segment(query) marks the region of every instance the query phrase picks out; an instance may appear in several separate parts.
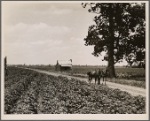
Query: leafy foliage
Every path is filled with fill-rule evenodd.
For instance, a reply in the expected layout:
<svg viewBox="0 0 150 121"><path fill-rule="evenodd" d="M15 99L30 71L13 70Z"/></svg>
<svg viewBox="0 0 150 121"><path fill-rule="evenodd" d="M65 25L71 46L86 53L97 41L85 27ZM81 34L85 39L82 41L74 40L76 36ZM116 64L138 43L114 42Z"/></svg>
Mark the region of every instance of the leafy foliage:
<svg viewBox="0 0 150 121"><path fill-rule="evenodd" d="M145 4L122 3L81 3L84 8L88 5L90 7L88 11L97 14L94 18L94 20L95 24L90 26L88 30L88 34L85 39L84 37L85 43L85 45L88 46L94 45L94 50L93 55L98 57L101 53L101 52L106 51L106 55L104 58L104 60L108 61L108 65L110 74L110 76L115 77L115 74L114 63L118 62L119 60L124 58L128 56L133 51L135 55L143 52L141 48L145 48ZM137 60L141 60L145 58L145 56L137 56ZM141 50L137 52L137 48ZM127 59L128 62L130 62L130 59Z"/></svg>
<svg viewBox="0 0 150 121"><path fill-rule="evenodd" d="M85 40L85 44L86 46L90 45L94 45L94 50L93 55L98 56L103 50L104 52L104 46L106 46L108 51L110 47L110 42L113 41L113 48L115 52L114 53L115 60L116 62L124 57L122 56L124 55L128 56L127 55L131 53L134 49L136 52L137 48L145 48L145 4L140 4L120 3L91 3L89 4L85 3L87 4L82 4L84 8L86 5L90 5L89 12L90 12L96 13L99 14L94 17L95 25L91 25L88 30L88 34L86 38L83 40ZM113 34L111 37L111 33L110 28L113 28L111 29ZM112 19L112 21L109 20Z"/></svg>
<svg viewBox="0 0 150 121"><path fill-rule="evenodd" d="M145 98L140 96L138 96L134 97L129 94L126 92L121 91L118 89L111 89L105 86L92 85L88 85L86 82L82 82L78 80L73 79L71 80L66 79L68 78L50 76L44 74L40 74L37 72L16 68L12 69L9 68L9 80L7 80L7 83L12 82L11 80L14 80L19 77L19 80L15 84L22 83L21 75L18 75L23 73L24 77L28 77L32 78L28 84L26 90L22 91L21 92L22 88L17 88L18 89L18 93L14 94L16 95L11 96L11 92L15 92L16 88L10 88L12 89L7 91L9 85L7 84L6 88L5 89L5 100L16 100L12 102L14 103L5 103L5 107L9 107L10 105L10 108L5 108L5 112L7 113L26 114L102 114L100 113L107 114L118 114L116 113L123 114L127 113L132 114L144 114L145 112ZM12 87L16 87L13 84ZM26 78L23 79L26 80ZM29 74L30 71L30 75Z"/></svg>

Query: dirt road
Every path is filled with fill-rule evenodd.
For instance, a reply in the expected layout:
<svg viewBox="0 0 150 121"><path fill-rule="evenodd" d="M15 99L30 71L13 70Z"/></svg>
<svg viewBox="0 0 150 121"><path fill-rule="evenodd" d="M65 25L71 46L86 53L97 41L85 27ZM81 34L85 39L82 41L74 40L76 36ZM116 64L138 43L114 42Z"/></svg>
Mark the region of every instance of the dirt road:
<svg viewBox="0 0 150 121"><path fill-rule="evenodd" d="M140 95L144 97L146 97L146 89L136 87L132 86L119 84L110 82L106 82L106 85L111 88L117 88L123 91L125 91L129 93L134 96ZM88 84L88 79L79 77L75 77L67 75L62 74L60 73L50 72L42 70L37 69L25 68L26 69L32 70L37 72L46 74L56 76L60 76L67 77L69 79L73 79L71 78L76 79L77 79L81 81L86 81ZM94 83L94 82L95 81L91 82Z"/></svg>

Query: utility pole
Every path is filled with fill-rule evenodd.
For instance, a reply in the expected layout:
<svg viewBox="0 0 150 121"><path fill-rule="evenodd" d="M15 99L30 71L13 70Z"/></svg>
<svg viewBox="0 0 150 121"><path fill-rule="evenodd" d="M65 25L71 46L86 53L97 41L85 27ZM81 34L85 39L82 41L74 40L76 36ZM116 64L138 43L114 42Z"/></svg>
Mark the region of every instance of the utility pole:
<svg viewBox="0 0 150 121"><path fill-rule="evenodd" d="M5 57L4 60L4 65L5 77L7 74L7 57Z"/></svg>

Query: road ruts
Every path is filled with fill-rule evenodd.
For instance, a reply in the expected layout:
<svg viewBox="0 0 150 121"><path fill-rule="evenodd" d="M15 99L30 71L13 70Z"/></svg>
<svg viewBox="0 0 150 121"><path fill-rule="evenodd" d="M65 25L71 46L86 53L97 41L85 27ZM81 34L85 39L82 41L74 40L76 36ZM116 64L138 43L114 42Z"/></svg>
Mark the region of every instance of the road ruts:
<svg viewBox="0 0 150 121"><path fill-rule="evenodd" d="M125 91L129 93L134 96L136 96L140 95L144 97L146 97L146 89L141 88L127 85L119 84L111 82L106 82L106 85L110 88L112 88L117 89L117 88L123 91ZM27 68L23 68L26 69L32 70L37 72L46 74L56 76L61 76L66 77L71 80L73 77L73 79L77 79L81 81L86 81L88 84L88 79L86 78L76 77L68 75L67 75L60 73L50 72L43 70L35 69ZM94 83L94 81L91 82Z"/></svg>

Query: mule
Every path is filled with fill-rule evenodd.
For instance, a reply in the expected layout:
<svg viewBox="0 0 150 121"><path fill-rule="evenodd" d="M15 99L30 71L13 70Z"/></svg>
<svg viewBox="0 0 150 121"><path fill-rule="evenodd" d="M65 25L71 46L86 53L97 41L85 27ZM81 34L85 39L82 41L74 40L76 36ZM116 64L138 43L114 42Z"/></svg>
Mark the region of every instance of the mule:
<svg viewBox="0 0 150 121"><path fill-rule="evenodd" d="M105 81L105 86L106 84L106 77L110 76L109 75L109 71L107 67L106 69L101 70L101 77L103 78L103 82L102 85Z"/></svg>
<svg viewBox="0 0 150 121"><path fill-rule="evenodd" d="M100 70L97 70L93 71L87 72L88 78L90 80L88 80L90 84L93 78L95 79L95 85L98 80L98 84L100 84L101 73Z"/></svg>
<svg viewBox="0 0 150 121"><path fill-rule="evenodd" d="M103 79L103 83L102 83L103 85L104 81L106 86L106 77L110 75L109 74L108 68L105 69L101 69L93 71L87 72L88 78L89 78L89 82L90 84L93 78L95 79L95 85L98 80L98 84L99 86L100 82L101 77Z"/></svg>

